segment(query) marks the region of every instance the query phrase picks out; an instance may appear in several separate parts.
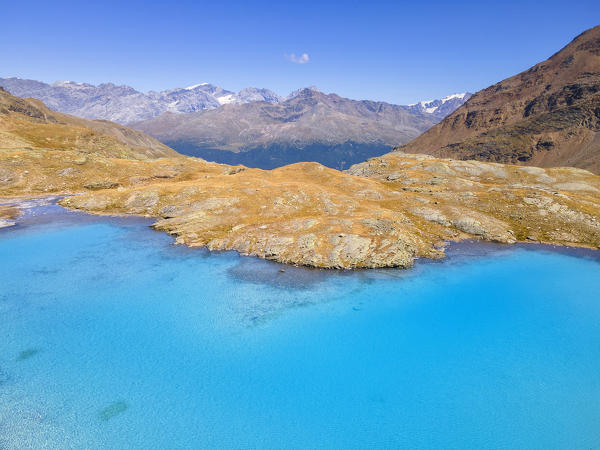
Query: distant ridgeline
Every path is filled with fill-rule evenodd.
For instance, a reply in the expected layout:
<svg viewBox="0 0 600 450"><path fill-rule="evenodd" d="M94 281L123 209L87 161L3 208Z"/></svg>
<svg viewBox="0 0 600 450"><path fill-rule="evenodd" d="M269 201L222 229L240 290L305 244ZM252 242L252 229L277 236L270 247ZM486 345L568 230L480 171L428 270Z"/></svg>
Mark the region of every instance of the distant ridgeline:
<svg viewBox="0 0 600 450"><path fill-rule="evenodd" d="M269 169L296 162L315 161L336 169L346 169L353 164L387 153L396 145L403 144L418 136L468 100L471 94L454 94L439 100L425 101L406 106L394 105L382 102L349 100L334 94L324 94L313 87L298 90L283 98L267 89L246 88L236 93L207 83L159 92L142 93L128 86L117 86L108 82L97 86L84 83L58 82L50 85L39 81L6 78L0 80L0 84L16 96L39 98L52 109L91 119L103 119L125 124L143 131L184 154L201 157L210 161Z"/></svg>

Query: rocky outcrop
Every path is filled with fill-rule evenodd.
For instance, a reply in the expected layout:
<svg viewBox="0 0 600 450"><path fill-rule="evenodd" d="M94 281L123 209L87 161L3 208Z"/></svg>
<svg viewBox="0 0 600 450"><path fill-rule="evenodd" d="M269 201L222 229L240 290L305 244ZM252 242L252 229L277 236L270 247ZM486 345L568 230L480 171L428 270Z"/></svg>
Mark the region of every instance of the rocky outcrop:
<svg viewBox="0 0 600 450"><path fill-rule="evenodd" d="M394 153L359 164L344 173L313 163L301 163L269 171L225 166L190 158L179 158L142 161L91 156L67 176L56 176L73 166L78 154L70 151L48 151L44 152L0 151L0 167L11 170L3 186L3 194L16 195L62 193L80 193L60 200L63 206L98 214L129 214L156 217L155 229L175 235L176 243L218 250L230 250L287 263L326 268L409 267L417 257L439 258L444 256L444 242L463 239L478 239L505 243L540 242L600 248L600 178L584 170L569 168L545 169L468 161L447 160L428 156ZM110 173L109 183L94 185L104 189L85 189L91 180L106 180L107 169ZM156 177L157 173L171 176Z"/></svg>
<svg viewBox="0 0 600 450"><path fill-rule="evenodd" d="M288 263L327 268L408 267L419 257L439 258L443 256L444 242L463 239L477 239L505 243L530 241L600 248L600 177L578 168L543 169L477 162L440 159L427 156L393 153L352 167L346 174L312 163L301 163L269 171L247 169L231 175L219 165L208 165L192 179L188 173L184 180L154 180L152 184L111 189L65 198L60 202L64 206L101 214L134 214L159 217L154 228L175 235L177 243L192 246L204 246L211 250L235 250L241 253Z"/></svg>
<svg viewBox="0 0 600 450"><path fill-rule="evenodd" d="M16 225L16 222L14 221L2 218L0 218L0 228L5 228L10 227Z"/></svg>

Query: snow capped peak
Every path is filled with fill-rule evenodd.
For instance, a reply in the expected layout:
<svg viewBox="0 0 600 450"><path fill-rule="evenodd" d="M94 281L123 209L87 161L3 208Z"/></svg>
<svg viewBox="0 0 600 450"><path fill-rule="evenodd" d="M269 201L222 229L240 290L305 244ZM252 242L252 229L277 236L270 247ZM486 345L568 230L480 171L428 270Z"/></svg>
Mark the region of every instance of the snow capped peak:
<svg viewBox="0 0 600 450"><path fill-rule="evenodd" d="M52 84L52 86L56 87L77 88L85 87L90 86L85 83L80 82L76 82L68 80L60 80L62 81L57 81Z"/></svg>
<svg viewBox="0 0 600 450"><path fill-rule="evenodd" d="M319 89L315 86L309 86L295 91L285 98L272 91L262 88L248 87L236 92L227 90L207 82L157 92L151 91L144 93L126 85L116 85L112 83L103 83L96 85L68 80L59 81L49 84L32 80L24 80L17 78L0 78L0 85L12 92L17 92L19 96L41 98L58 110L88 118L110 120L125 124L145 120L168 111L175 113L190 113L219 108L223 105L237 105L255 102L264 102L274 104L281 103L299 96L297 103L319 101L321 96ZM440 99L422 101L403 107L408 111L416 114L430 116L434 119L439 120L452 112L470 98L471 93L452 93Z"/></svg>
<svg viewBox="0 0 600 450"><path fill-rule="evenodd" d="M447 96L441 99L429 100L422 101L413 104L407 105L408 108L419 111L419 112L429 114L435 114L439 116L445 116L459 107L469 99L472 94L467 92L463 93L455 93Z"/></svg>
<svg viewBox="0 0 600 450"><path fill-rule="evenodd" d="M457 99L465 99L463 98L467 95L466 91L465 93L457 93L447 96L442 99L442 103L444 103L449 100L456 98Z"/></svg>
<svg viewBox="0 0 600 450"><path fill-rule="evenodd" d="M201 83L186 87L185 90L192 90L197 88L201 86L205 86L209 84L210 83L204 82L202 83Z"/></svg>

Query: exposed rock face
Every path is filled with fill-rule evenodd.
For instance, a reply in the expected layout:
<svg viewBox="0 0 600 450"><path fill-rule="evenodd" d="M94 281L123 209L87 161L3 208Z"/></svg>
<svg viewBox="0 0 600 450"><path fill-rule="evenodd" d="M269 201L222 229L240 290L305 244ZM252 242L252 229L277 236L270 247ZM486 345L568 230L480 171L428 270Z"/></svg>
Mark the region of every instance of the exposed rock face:
<svg viewBox="0 0 600 450"><path fill-rule="evenodd" d="M555 55L522 73L502 81L477 93L462 106L424 134L400 149L412 153L426 153L438 156L465 159L473 159L547 167L572 166L583 168L600 173L600 25L581 34Z"/></svg>

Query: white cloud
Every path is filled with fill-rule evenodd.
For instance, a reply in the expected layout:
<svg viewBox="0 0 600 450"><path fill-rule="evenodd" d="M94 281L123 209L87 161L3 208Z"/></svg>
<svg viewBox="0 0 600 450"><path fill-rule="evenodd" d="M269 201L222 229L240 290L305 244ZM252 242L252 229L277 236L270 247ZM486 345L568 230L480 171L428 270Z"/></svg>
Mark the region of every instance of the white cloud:
<svg viewBox="0 0 600 450"><path fill-rule="evenodd" d="M308 63L310 59L308 54L306 53L301 53L303 54L297 56L296 54L292 53L284 55L289 61L300 64L304 64Z"/></svg>

